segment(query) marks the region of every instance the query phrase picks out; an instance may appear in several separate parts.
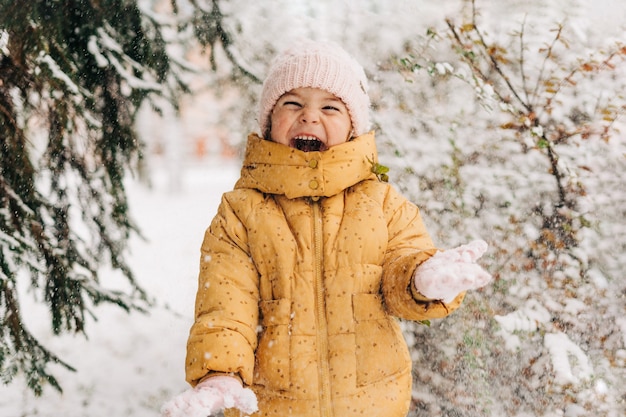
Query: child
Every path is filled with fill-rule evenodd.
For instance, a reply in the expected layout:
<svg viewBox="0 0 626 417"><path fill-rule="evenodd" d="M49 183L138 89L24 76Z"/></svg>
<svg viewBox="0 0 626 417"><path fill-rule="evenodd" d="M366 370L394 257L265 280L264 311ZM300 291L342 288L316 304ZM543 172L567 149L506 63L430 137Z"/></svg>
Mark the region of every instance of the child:
<svg viewBox="0 0 626 417"><path fill-rule="evenodd" d="M418 208L372 172L377 156L373 131L368 133L370 105L364 71L348 54L333 43L303 41L275 58L261 92L259 118L262 136L250 134L240 178L231 192L226 193L203 241L195 315L187 346L186 377L193 387L164 405L162 415L171 417L215 415L225 409L225 416L247 415L280 417L365 416L404 417L409 410L412 378L409 352L395 317L414 321L444 317L460 306L466 290L483 287L492 277L474 262L488 249L483 240L441 253L435 248L422 222Z"/></svg>

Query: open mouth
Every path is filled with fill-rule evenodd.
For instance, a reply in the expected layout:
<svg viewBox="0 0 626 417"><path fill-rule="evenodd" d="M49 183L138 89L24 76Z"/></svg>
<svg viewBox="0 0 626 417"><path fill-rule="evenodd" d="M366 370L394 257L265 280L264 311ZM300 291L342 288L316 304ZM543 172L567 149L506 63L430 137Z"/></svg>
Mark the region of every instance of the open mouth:
<svg viewBox="0 0 626 417"><path fill-rule="evenodd" d="M325 147L324 143L317 138L313 136L297 136L292 139L292 147L293 147L301 151L308 152L323 151Z"/></svg>

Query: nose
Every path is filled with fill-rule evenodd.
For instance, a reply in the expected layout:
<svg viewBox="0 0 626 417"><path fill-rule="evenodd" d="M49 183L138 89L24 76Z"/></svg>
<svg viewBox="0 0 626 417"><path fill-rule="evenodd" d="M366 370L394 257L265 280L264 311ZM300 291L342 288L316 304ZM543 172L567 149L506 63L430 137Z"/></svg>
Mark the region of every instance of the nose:
<svg viewBox="0 0 626 417"><path fill-rule="evenodd" d="M319 117L319 112L309 107L304 107L302 110L300 117L300 121L304 123L315 123L319 122L320 118Z"/></svg>

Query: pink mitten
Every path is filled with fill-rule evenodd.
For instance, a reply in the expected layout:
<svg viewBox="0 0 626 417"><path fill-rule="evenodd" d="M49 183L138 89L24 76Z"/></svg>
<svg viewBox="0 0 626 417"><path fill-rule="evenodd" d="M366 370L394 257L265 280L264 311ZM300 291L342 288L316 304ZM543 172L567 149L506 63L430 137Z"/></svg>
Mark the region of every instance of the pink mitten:
<svg viewBox="0 0 626 417"><path fill-rule="evenodd" d="M161 410L161 417L204 417L213 416L227 408L236 408L247 414L252 414L258 410L257 399L253 391L248 388L244 388L236 378L228 376L216 376L203 381L194 388L183 392L164 404Z"/></svg>
<svg viewBox="0 0 626 417"><path fill-rule="evenodd" d="M492 278L490 274L477 264L476 260L486 252L488 245L482 240L477 240L468 244L452 249L437 253L417 268L414 274L414 283L417 290L423 295L429 298L449 302L453 300L457 295L463 291L480 288L488 283Z"/></svg>

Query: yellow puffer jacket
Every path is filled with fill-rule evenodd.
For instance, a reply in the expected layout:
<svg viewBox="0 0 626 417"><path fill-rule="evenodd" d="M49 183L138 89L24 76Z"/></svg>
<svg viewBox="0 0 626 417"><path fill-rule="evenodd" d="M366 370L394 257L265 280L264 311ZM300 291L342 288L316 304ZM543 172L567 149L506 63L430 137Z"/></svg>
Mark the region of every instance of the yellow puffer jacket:
<svg viewBox="0 0 626 417"><path fill-rule="evenodd" d="M241 176L234 190L225 194L217 213L205 235L202 249L195 322L191 328L186 363L187 381L193 385L210 373L236 373L255 391L259 400L259 411L255 416L339 417L362 416L404 417L409 409L411 389L411 362L408 350L395 317L414 320L444 317L458 307L464 295L448 304L424 299L412 289L413 270L437 251L424 227L417 208L386 183L378 181L370 168L377 158L374 135L367 134L323 152L303 152L250 135ZM238 410L227 410L226 416L239 416Z"/></svg>

